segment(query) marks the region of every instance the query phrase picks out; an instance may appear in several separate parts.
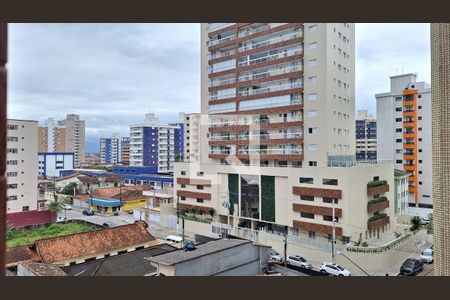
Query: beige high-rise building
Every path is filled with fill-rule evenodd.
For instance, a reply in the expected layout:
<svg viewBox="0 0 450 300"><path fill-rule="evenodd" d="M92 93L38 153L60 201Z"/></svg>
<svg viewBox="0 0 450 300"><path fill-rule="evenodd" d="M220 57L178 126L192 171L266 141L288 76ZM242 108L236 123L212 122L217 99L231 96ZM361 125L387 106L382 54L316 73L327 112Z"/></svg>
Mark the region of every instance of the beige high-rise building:
<svg viewBox="0 0 450 300"><path fill-rule="evenodd" d="M7 167L6 171L7 183L7 213L12 213L33 210L37 210L38 188L37 190L38 179L38 139L38 121L7 119Z"/></svg>
<svg viewBox="0 0 450 300"><path fill-rule="evenodd" d="M333 233L333 209L337 222L335 228L336 235L344 243L351 241L371 241L379 238L390 229L393 222L393 205L389 204L393 197L393 164L360 164L355 162L355 56L355 34L354 23L211 23L201 25L201 78L200 161L196 163L179 163L175 165L175 192L180 208L189 208L194 205L205 212L211 207L215 209L215 222L227 224L235 234L239 233L238 227L256 228L278 225L288 226L293 233L311 239L321 236L327 241Z"/></svg>
<svg viewBox="0 0 450 300"><path fill-rule="evenodd" d="M434 269L435 275L441 276L450 275L450 164L450 117L450 23L437 23L431 25L431 63L432 71L431 75L432 87L431 95L432 101L432 164L433 196L434 206L433 210L434 234Z"/></svg>
<svg viewBox="0 0 450 300"><path fill-rule="evenodd" d="M192 113L190 114L184 114L184 157L185 161L194 162L199 161L200 157L200 143L201 113Z"/></svg>
<svg viewBox="0 0 450 300"><path fill-rule="evenodd" d="M80 166L80 163L84 161L85 151L85 121L80 119L79 115L75 114L68 114L65 120L56 121L52 118L47 119L43 124L39 125L38 141L39 143L38 148L40 152L73 152L75 155L75 165L76 167Z"/></svg>

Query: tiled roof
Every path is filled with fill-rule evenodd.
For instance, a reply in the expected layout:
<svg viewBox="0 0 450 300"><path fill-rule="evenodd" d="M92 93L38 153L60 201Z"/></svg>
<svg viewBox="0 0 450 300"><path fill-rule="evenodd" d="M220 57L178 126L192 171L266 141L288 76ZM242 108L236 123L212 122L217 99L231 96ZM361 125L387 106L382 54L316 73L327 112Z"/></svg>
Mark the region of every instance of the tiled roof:
<svg viewBox="0 0 450 300"><path fill-rule="evenodd" d="M33 262L21 262L20 264L29 271L37 276L67 276L67 274L59 267L55 265Z"/></svg>
<svg viewBox="0 0 450 300"><path fill-rule="evenodd" d="M99 179L95 176L91 176L85 175L83 176L79 176L78 179L80 182L85 183L99 183Z"/></svg>
<svg viewBox="0 0 450 300"><path fill-rule="evenodd" d="M7 248L6 251L6 266L7 268L15 266L20 262L29 261L40 261L39 257L35 251L29 247L27 246L17 246L19 247Z"/></svg>
<svg viewBox="0 0 450 300"><path fill-rule="evenodd" d="M52 223L53 221L52 213L47 210L40 211L34 210L32 211L27 211L23 212L11 213L7 214L7 222L14 227L21 227L34 225L38 225Z"/></svg>
<svg viewBox="0 0 450 300"><path fill-rule="evenodd" d="M123 198L121 199L123 200L130 200L140 198L144 197L143 196L143 191L141 190L124 190L126 191L122 191L122 193L111 197L117 199Z"/></svg>
<svg viewBox="0 0 450 300"><path fill-rule="evenodd" d="M57 178L56 181L61 181L67 179L73 178L81 175L80 173L76 172L75 173L65 176Z"/></svg>
<svg viewBox="0 0 450 300"><path fill-rule="evenodd" d="M146 258L177 250L177 248L167 244L160 244L155 246L127 253L100 259L71 266L61 268L70 276L143 276L156 271L156 267L152 266Z"/></svg>
<svg viewBox="0 0 450 300"><path fill-rule="evenodd" d="M151 188L148 186L128 186L126 187L121 187L123 188L118 187L104 188L95 189L92 193L94 197L103 197L101 198L110 197L114 197L118 195L119 195L119 197L121 192L123 197L127 191L139 191L148 190Z"/></svg>
<svg viewBox="0 0 450 300"><path fill-rule="evenodd" d="M44 263L55 263L88 256L95 256L98 254L111 252L115 250L126 248L155 241L157 241L146 229L143 224L138 223L97 230L91 232L75 234L47 239L39 240L35 242L37 252Z"/></svg>
<svg viewBox="0 0 450 300"><path fill-rule="evenodd" d="M83 194L81 195L77 195L73 198L77 199L82 200L82 201L90 199L92 197L88 194Z"/></svg>
<svg viewBox="0 0 450 300"><path fill-rule="evenodd" d="M121 176L113 174L112 174L105 176L105 181L108 182L121 182L122 179Z"/></svg>

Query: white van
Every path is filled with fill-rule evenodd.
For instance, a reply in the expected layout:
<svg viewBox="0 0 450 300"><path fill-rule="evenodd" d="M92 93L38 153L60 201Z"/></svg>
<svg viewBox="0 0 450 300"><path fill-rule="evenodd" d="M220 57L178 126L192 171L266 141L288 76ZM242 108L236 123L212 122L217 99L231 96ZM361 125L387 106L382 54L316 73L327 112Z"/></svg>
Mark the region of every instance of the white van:
<svg viewBox="0 0 450 300"><path fill-rule="evenodd" d="M176 243L180 243L182 241L182 237L173 235L170 235L166 237L166 240L172 242Z"/></svg>

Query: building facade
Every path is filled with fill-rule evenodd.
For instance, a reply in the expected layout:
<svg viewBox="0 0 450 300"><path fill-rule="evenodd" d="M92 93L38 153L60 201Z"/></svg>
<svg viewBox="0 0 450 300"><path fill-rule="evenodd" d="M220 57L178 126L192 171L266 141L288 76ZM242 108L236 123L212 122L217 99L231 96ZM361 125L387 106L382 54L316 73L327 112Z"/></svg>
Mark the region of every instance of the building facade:
<svg viewBox="0 0 450 300"><path fill-rule="evenodd" d="M114 164L114 165L122 163L122 138L119 134L115 134L109 138L100 138L100 155L101 163L108 164Z"/></svg>
<svg viewBox="0 0 450 300"><path fill-rule="evenodd" d="M12 213L26 211L37 210L38 188L38 159L37 152L38 142L37 138L38 134L38 122L29 120L19 120L9 119L7 122L7 165L6 173L7 181L7 213Z"/></svg>
<svg viewBox="0 0 450 300"><path fill-rule="evenodd" d="M128 137L122 137L121 144L121 155L122 155L121 159L122 165L129 165L130 153L130 138Z"/></svg>
<svg viewBox="0 0 450 300"><path fill-rule="evenodd" d="M186 161L192 162L199 161L200 157L200 139L201 117L201 113L191 113L184 116L184 159Z"/></svg>
<svg viewBox="0 0 450 300"><path fill-rule="evenodd" d="M431 88L429 84L416 81L417 74L404 74L390 77L391 83L391 88L390 92L376 95L377 107L377 118L378 122L377 133L378 158L382 160L394 160L395 168L410 172L409 183L409 214L418 215L425 217L432 212L433 205L432 194L432 170L431 163L432 159L431 138Z"/></svg>
<svg viewBox="0 0 450 300"><path fill-rule="evenodd" d="M60 177L60 170L72 170L74 167L74 160L75 158L74 153L58 152L38 152L38 177L50 178L55 177Z"/></svg>
<svg viewBox="0 0 450 300"><path fill-rule="evenodd" d="M431 66L432 68L431 79L433 87L432 92L432 147L433 155L432 168L434 211L433 217L434 237L434 274L438 276L446 276L450 275L450 205L449 197L450 191L450 163L449 159L450 155L450 118L449 120L450 110L449 106L450 100L450 23L431 23Z"/></svg>
<svg viewBox="0 0 450 300"><path fill-rule="evenodd" d="M376 120L372 116L368 115L367 110L360 110L357 117L356 122L356 160L358 161L377 160L377 137L376 139L377 124Z"/></svg>
<svg viewBox="0 0 450 300"><path fill-rule="evenodd" d="M79 167L84 160L85 154L85 121L80 119L80 116L76 114L68 114L66 118L67 119L55 121L52 117L48 119L39 125L38 134L38 146L39 152L69 152L74 153L75 159L75 166Z"/></svg>
<svg viewBox="0 0 450 300"><path fill-rule="evenodd" d="M181 128L177 125L160 125L159 120L153 113L145 114L145 119L144 123L130 126L130 166L141 166L156 167L158 173L168 173L173 172L173 167L176 155L183 154L182 141Z"/></svg>
<svg viewBox="0 0 450 300"><path fill-rule="evenodd" d="M394 172L394 187L395 185L394 194L394 211L396 215L408 215L409 199L409 181L408 179L411 174L406 171L395 169Z"/></svg>
<svg viewBox="0 0 450 300"><path fill-rule="evenodd" d="M376 239L391 229L393 214L392 198L393 164L363 164L355 162L354 41L354 24L344 23L244 23L216 24L202 24L202 38L201 111L209 120L201 123L200 159L198 163L176 163L174 188L179 208L196 207L205 211L212 207L217 211L216 221L227 224L233 228L244 227L253 229L278 225L288 226L292 231L310 238L321 236L328 239L333 233L333 221L339 220L334 228L335 234L344 242Z"/></svg>

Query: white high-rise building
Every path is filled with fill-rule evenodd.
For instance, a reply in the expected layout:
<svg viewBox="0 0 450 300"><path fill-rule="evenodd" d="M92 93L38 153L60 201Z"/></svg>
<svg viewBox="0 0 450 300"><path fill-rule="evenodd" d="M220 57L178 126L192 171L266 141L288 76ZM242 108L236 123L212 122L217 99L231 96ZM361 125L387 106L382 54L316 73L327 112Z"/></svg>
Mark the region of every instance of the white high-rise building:
<svg viewBox="0 0 450 300"><path fill-rule="evenodd" d="M6 173L7 181L7 213L12 213L24 211L37 210L38 188L38 141L37 137L38 131L38 121L7 119L7 169Z"/></svg>
<svg viewBox="0 0 450 300"><path fill-rule="evenodd" d="M201 113L193 113L184 115L184 160L191 162L199 161L200 157L200 139L201 117Z"/></svg>
<svg viewBox="0 0 450 300"><path fill-rule="evenodd" d="M393 164L355 164L355 79L354 23L212 23L201 25L201 99L200 162L176 164L174 175L176 179L174 188L179 208L190 208L194 206L206 212L212 207L216 212L214 221L231 226L235 234L239 234L237 227L257 228L278 225L288 226L292 232L312 238L320 235L328 239L333 233L333 206L339 222L335 233L343 242L376 239L391 228L394 207L388 203L393 197Z"/></svg>
<svg viewBox="0 0 450 300"><path fill-rule="evenodd" d="M375 95L377 103L377 117L378 125L377 129L378 159L384 159L393 160L397 169L408 171L413 174L409 177L409 214L425 216L432 212L433 203L432 198L432 163L431 112L431 87L429 83L416 81L417 75L410 73L390 77L391 83L389 92Z"/></svg>
<svg viewBox="0 0 450 300"><path fill-rule="evenodd" d="M114 164L114 165L122 163L122 138L119 133L116 133L111 136L113 137L105 138L100 138L100 155L101 163Z"/></svg>
<svg viewBox="0 0 450 300"><path fill-rule="evenodd" d="M178 154L183 153L177 143L179 135L182 130L179 126L173 125L159 125L159 119L152 113L146 114L144 123L132 125L130 127L130 166L142 166L155 167L158 173L166 173L173 172L175 157Z"/></svg>

